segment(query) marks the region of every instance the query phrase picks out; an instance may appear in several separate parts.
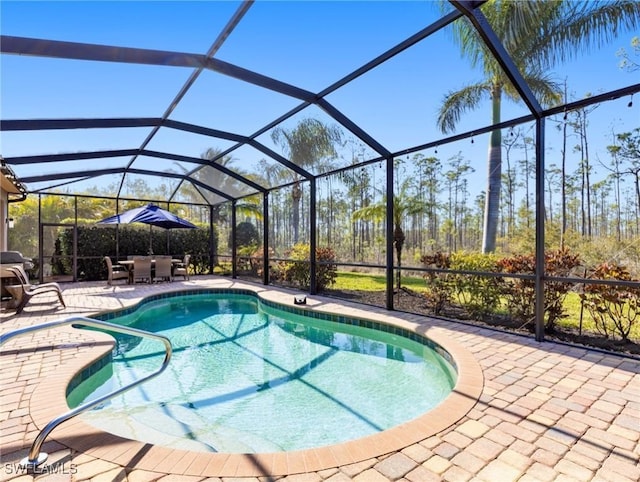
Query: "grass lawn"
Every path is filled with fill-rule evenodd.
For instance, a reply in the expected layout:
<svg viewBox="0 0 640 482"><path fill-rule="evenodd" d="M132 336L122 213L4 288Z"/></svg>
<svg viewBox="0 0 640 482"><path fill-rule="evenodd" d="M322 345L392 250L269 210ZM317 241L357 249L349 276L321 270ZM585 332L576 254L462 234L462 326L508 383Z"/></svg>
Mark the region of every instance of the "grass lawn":
<svg viewBox="0 0 640 482"><path fill-rule="evenodd" d="M332 289L341 290L370 291L386 291L386 276L384 275L338 271L335 284L331 286ZM416 291L423 291L425 288L425 281L420 277L402 277L402 285Z"/></svg>

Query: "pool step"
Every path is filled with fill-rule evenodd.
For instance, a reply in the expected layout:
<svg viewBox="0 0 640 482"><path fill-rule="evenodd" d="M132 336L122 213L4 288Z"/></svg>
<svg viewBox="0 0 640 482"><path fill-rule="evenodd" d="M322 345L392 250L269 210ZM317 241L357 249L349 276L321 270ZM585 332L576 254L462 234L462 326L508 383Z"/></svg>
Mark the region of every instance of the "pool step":
<svg viewBox="0 0 640 482"><path fill-rule="evenodd" d="M87 423L108 432L125 438L176 449L206 452L217 451L203 442L173 434L174 427L170 427L176 423L168 417L162 417L157 414L153 415L153 420L144 420L150 418L143 414L129 415L121 413L107 413L103 411L99 416L94 412L85 413L80 417Z"/></svg>
<svg viewBox="0 0 640 482"><path fill-rule="evenodd" d="M204 423L205 427L194 432L192 427L204 425L202 419L190 409L179 405L166 405L162 407L150 405L123 413L121 410L112 410L108 407L85 413L81 417L85 422L110 433L126 438L176 449L206 452L248 453L281 451L281 448L268 441L249 433L218 424Z"/></svg>
<svg viewBox="0 0 640 482"><path fill-rule="evenodd" d="M164 407L173 421L183 427L203 427L195 431L191 430L188 436L214 447L218 452L243 453L249 453L283 451L283 449L269 441L252 433L227 426L223 424L210 421L192 409L179 404L169 404Z"/></svg>

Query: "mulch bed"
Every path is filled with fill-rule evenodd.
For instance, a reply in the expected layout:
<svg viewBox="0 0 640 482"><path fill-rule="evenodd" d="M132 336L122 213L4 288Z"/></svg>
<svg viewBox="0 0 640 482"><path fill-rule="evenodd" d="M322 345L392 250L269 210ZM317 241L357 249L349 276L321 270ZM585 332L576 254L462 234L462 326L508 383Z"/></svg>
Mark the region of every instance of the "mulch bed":
<svg viewBox="0 0 640 482"><path fill-rule="evenodd" d="M545 339L589 347L640 358L640 343L630 341L626 342L619 340L607 339L597 334L580 334L576 331L571 331L560 327L556 333L545 334ZM462 322L480 326L499 329L532 337L532 331L507 317L495 316L490 319L482 320L470 319L463 310L452 307L446 309L444 313L437 317L456 322ZM394 291L394 309L399 311L434 316L423 297L418 293L406 288ZM381 307L386 307L386 293L381 291L375 292L367 291L333 290L329 289L321 294L350 301Z"/></svg>

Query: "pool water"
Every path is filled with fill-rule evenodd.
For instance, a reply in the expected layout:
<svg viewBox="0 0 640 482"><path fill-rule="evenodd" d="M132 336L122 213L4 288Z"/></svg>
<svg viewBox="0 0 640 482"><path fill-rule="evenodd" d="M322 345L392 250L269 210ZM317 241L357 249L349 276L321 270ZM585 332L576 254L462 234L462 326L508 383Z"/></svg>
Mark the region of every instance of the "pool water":
<svg viewBox="0 0 640 482"><path fill-rule="evenodd" d="M165 299L146 304L139 310L120 319L111 321L162 334L170 338L174 351L169 367L159 376L80 416L87 423L120 436L145 442L189 450L246 453L296 450L339 443L376 433L419 416L441 402L450 392L455 383L455 370L431 348L410 339L376 330L306 317L265 307L253 296L208 294ZM115 334L117 344L112 362L83 382L69 394L71 406L113 390L157 369L164 356L163 345L154 341Z"/></svg>

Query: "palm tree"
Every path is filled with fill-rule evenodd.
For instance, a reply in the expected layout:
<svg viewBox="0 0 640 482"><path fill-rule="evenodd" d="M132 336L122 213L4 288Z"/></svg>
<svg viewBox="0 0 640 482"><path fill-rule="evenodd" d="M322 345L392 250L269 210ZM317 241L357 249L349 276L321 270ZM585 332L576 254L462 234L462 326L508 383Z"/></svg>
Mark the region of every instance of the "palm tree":
<svg viewBox="0 0 640 482"><path fill-rule="evenodd" d="M200 169L196 175L199 180L211 185L216 186L221 192L234 193L242 192L244 187L240 181L228 175L220 176L218 171L214 169ZM260 202L253 196L244 198L236 204L236 212L241 215L258 219L262 219L262 212ZM206 159L223 167L232 168L235 159L230 155L219 157L222 151L218 148L208 148L201 156L202 159ZM221 210L222 204L212 206L212 222L215 224L226 219ZM253 180L251 175L235 167L231 170L248 179Z"/></svg>
<svg viewBox="0 0 640 482"><path fill-rule="evenodd" d="M322 161L328 161L338 156L334 145L342 143L342 131L336 126L327 126L317 119L305 118L300 121L294 129L287 130L279 126L272 131L271 136L273 142L280 145L291 162L304 169L316 166ZM301 179L297 173L293 172L292 205L293 242L297 244L299 236L299 224L300 202L302 195L302 190L300 185Z"/></svg>
<svg viewBox="0 0 640 482"><path fill-rule="evenodd" d="M426 207L426 203L417 196L410 194L413 179L408 178L401 185L398 193L394 194L393 199L393 223L394 227L393 236L393 244L395 248L398 268L402 267L402 253L405 240L405 235L402 225L403 221L413 215L423 213ZM354 212L353 215L354 220L366 220L381 221L386 219L386 196L384 196L380 202L366 206ZM401 274L399 268L397 276L397 289L401 289Z"/></svg>
<svg viewBox="0 0 640 482"><path fill-rule="evenodd" d="M226 193L240 193L244 187L240 181L228 175L220 176L219 171L202 165L192 172L193 177L206 184L214 186L219 190ZM262 206L254 195L246 198L236 204L236 212L240 215L257 219L262 219ZM234 162L234 158L228 155L220 157L222 150L218 148L208 148L200 157L225 168L231 168ZM222 203L211 206L211 222L218 230L221 223L228 221L227 211L228 203ZM202 203L203 198L201 193L192 184L188 183L182 189L182 195L188 198L194 203ZM218 264L218 235L215 235L212 261L214 265ZM176 163L177 171L186 174L191 172L184 166ZM250 174L236 168L232 169L243 177L250 178Z"/></svg>
<svg viewBox="0 0 640 482"><path fill-rule="evenodd" d="M561 85L551 79L549 71L554 65L585 51L591 47L611 40L621 28L634 29L640 24L640 3L635 0L598 1L576 1L546 0L532 1L510 0L492 0L483 5L482 11L531 89L542 105L548 106L561 101L562 95ZM461 48L462 54L470 60L472 67L481 67L485 76L484 80L447 93L439 112L438 125L443 133L453 132L463 114L478 107L481 101L489 99L491 103L493 125L501 122L501 104L503 97L518 102L519 95L495 59L482 41L477 31L467 22L455 22L454 35ZM495 250L498 221L501 183L501 130L491 132L488 156L488 184L486 193L482 250L489 253Z"/></svg>

